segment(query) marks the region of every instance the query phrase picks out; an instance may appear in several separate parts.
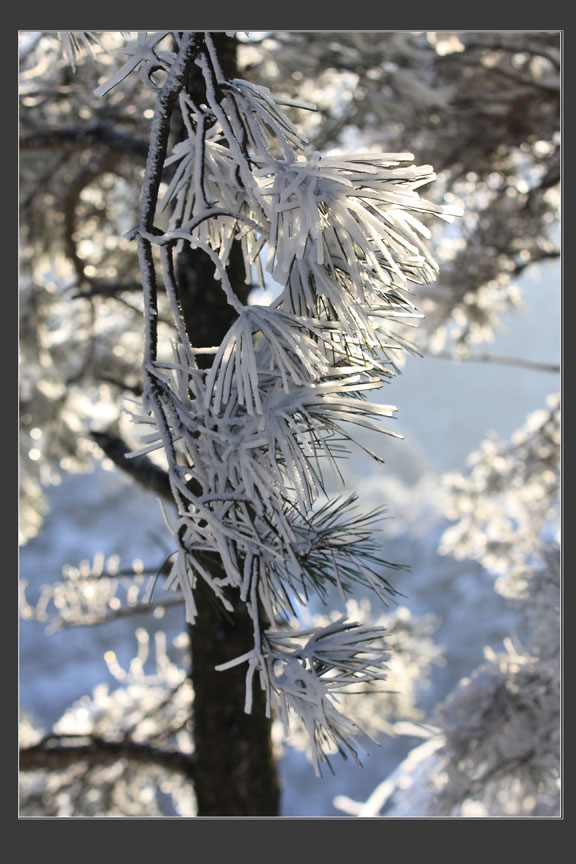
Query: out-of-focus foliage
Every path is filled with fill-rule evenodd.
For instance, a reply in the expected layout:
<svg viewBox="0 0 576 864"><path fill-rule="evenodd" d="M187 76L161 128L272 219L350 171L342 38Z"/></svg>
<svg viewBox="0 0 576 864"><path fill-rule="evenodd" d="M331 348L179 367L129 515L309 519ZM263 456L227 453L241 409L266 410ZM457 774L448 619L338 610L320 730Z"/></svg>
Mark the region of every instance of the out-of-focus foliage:
<svg viewBox="0 0 576 864"><path fill-rule="evenodd" d="M445 477L448 492L447 515L456 523L445 531L439 550L459 558L474 558L496 576L495 591L518 607L524 627L519 636L506 640L504 652L486 651L487 663L462 682L439 709L438 716L445 740L446 781L438 796L439 811L451 814L476 810L479 815L551 816L559 814L560 792L560 558L558 527L560 496L560 397L550 396L547 407L531 414L508 444L487 441L469 457L466 475Z"/></svg>
<svg viewBox="0 0 576 864"><path fill-rule="evenodd" d="M516 432L509 443L500 442L494 438L484 440L480 449L469 456L466 474L449 474L444 479L446 493L445 514L453 523L444 533L440 545L440 553L452 555L460 560L468 558L479 561L486 569L501 575L501 585L512 584L511 593L517 592L516 572L527 566L540 566L542 557L542 549L547 547L558 523L560 468L560 400L558 396L550 396L547 407L531 414L525 426Z"/></svg>
<svg viewBox="0 0 576 864"><path fill-rule="evenodd" d="M184 633L169 650L161 630L155 634L153 650L150 650L150 637L145 629L136 629L138 653L124 670L111 650L104 657L118 683L114 690L103 684L71 706L57 722L47 736L28 718L23 719L20 732L20 746L28 751L29 764L21 777L21 816L67 817L76 815L127 817L195 816L196 808L193 787L186 773L186 758L191 755L190 710L193 693L180 656L186 653L187 640ZM58 760L50 759L50 752L59 749L64 755Z"/></svg>
<svg viewBox="0 0 576 864"><path fill-rule="evenodd" d="M402 765L362 805L343 799L337 802L342 809L364 816L374 816L383 811L386 816L484 816L557 817L560 812L560 709L561 705L560 566L558 539L551 530L557 525L560 476L559 398L550 396L547 409L533 413L508 445L485 442L480 451L471 455L467 474L444 477L449 491L447 513L457 523L446 530L440 549L446 554L479 560L486 569L486 578L494 578L495 591L518 609L521 627L516 635L505 639L502 651L485 648L485 663L464 679L435 711L428 740L410 754Z"/></svg>
<svg viewBox="0 0 576 864"><path fill-rule="evenodd" d="M43 585L34 604L28 601L26 593L27 583L21 579L21 614L24 619L45 622L51 633L64 628L99 624L142 612L153 612L160 617L167 606L178 605L184 601L181 594L163 592L156 585L163 564L145 570L141 561L137 561L131 568L120 570L118 556L113 554L106 561L104 555L98 553L93 561L83 560L78 566L68 565L63 568L61 580ZM154 588L154 600L150 599Z"/></svg>
<svg viewBox="0 0 576 864"><path fill-rule="evenodd" d="M123 41L119 33L101 35L107 52L95 48L99 63L89 56L76 56L76 72L70 68L56 32L49 34L21 34L20 158L20 230L21 252L20 291L21 413L21 533L23 541L38 532L46 506L42 488L57 481L61 471L87 469L101 453L88 436L89 429L120 424L123 393L138 390L141 337L141 300L134 249L122 236L136 222L137 190L146 151L145 139L139 139L149 121L141 90L136 83L105 103L89 96L114 60L112 49Z"/></svg>
<svg viewBox="0 0 576 864"><path fill-rule="evenodd" d="M27 752L25 770L21 776L21 816L194 816L196 809L193 786L187 774L186 758L193 755L193 727L190 720L190 708L194 695L185 668L188 662L185 633L176 638L173 646L167 646L164 632L157 631L152 639L145 628L135 629L138 652L124 669L111 649L105 655L105 661L116 682L112 689L104 683L72 705L46 734L29 716L21 718L20 747ZM415 619L405 607L375 617L368 601L348 601L347 616L365 626L384 628L391 653L385 683L361 700L345 690L338 693L338 707L344 716L349 716L377 742L385 735L395 735L405 722L424 719L419 703L433 665L442 663L441 650L432 642L437 623L432 615ZM273 739L278 759L290 749L308 752L309 736L296 716L292 718L291 735L286 739L280 717L274 722ZM28 608L28 616L61 627L59 603L53 608L42 599L37 609ZM91 616L79 616L75 624L95 623L101 610L98 596L83 597L84 610L91 603ZM333 625L334 617L312 616L315 628ZM78 583L79 573L72 573L72 582Z"/></svg>

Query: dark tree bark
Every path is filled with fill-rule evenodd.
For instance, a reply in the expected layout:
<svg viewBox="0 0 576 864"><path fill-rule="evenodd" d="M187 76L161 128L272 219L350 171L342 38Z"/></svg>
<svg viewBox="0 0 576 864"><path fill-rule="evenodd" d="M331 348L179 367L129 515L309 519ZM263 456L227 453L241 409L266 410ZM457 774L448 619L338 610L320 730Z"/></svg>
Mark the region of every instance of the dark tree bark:
<svg viewBox="0 0 576 864"><path fill-rule="evenodd" d="M253 647L252 623L242 603L235 604L235 612L231 615L219 608L211 590L201 583L197 589L198 616L194 625L189 627L192 661L191 678L195 695L193 714L195 753L194 783L200 816L268 816L278 814L279 796L276 766L271 745L271 720L265 716L265 696L256 681L254 686L252 712L245 714L245 665L222 672L215 671L215 667L247 652ZM194 346L201 347L219 345L234 319L235 313L227 303L219 282L214 281L214 266L203 252L184 250L178 258L178 291L188 333ZM249 290L244 281L244 266L242 257L237 248L232 254L227 268L231 283L240 299L245 303ZM211 361L210 355L198 355L198 363L207 366Z"/></svg>
<svg viewBox="0 0 576 864"><path fill-rule="evenodd" d="M194 692L193 720L195 748L194 783L200 816L272 816L278 814L279 792L276 767L271 744L271 720L265 716L265 698L256 680L254 684L252 713L245 714L245 664L223 672L215 672L215 666L248 652L253 646L252 623L243 604L238 603L232 616L218 607L210 589L201 583L197 590L198 615L195 624L189 627L192 661L191 676ZM227 303L223 290L214 277L214 265L204 252L184 247L175 264L179 298L188 334L194 347L206 347L219 345L237 314ZM250 288L245 282L245 268L239 244L234 242L227 267L230 282L240 300L246 302ZM236 77L235 41L220 33L213 36L223 70L228 77ZM194 99L201 102L203 84L200 73L192 69L187 86ZM198 355L198 364L207 367L211 362L210 355Z"/></svg>
<svg viewBox="0 0 576 864"><path fill-rule="evenodd" d="M192 679L194 690L194 725L195 759L194 780L199 816L273 816L278 814L279 796L276 767L271 744L271 722L265 715L264 695L256 680L253 689L253 702L251 715L244 712L245 692L245 664L219 673L213 667L245 653L253 647L252 625L242 603L231 616L218 609L208 587L200 585L197 592L198 619L196 623L189 627L192 653Z"/></svg>

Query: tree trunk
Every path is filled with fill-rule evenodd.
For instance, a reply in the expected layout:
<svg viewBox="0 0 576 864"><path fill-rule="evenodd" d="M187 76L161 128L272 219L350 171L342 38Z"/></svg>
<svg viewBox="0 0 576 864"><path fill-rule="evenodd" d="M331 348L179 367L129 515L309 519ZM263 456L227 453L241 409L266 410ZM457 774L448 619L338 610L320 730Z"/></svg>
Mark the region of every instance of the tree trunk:
<svg viewBox="0 0 576 864"><path fill-rule="evenodd" d="M193 720L195 749L195 788L199 816L272 816L278 814L279 796L277 773L271 742L271 720L265 716L265 699L255 675L252 714L245 714L245 664L223 672L215 672L215 666L248 652L253 646L252 623L242 603L232 615L220 610L210 588L200 583L197 589L198 615L195 624L189 627L192 660L191 676L194 692ZM189 337L196 348L219 345L237 314L227 303L221 285L214 278L214 266L206 254L186 246L178 257L176 270L179 298ZM227 267L231 284L240 300L246 302L250 288L245 283L244 263L239 244L234 243ZM221 65L227 77L236 77L235 41L220 34L213 34ZM191 73L188 85L190 91L198 99L199 76ZM211 356L198 355L198 364L207 368L211 362Z"/></svg>
<svg viewBox="0 0 576 864"><path fill-rule="evenodd" d="M192 653L192 678L194 693L195 786L199 816L273 816L278 814L279 795L275 764L271 742L271 722L265 715L265 699L257 679L254 683L252 714L244 713L246 664L216 673L214 667L246 652L253 647L252 624L243 606L230 617L218 609L208 587L200 585L197 594L198 617L196 623L189 627Z"/></svg>
<svg viewBox="0 0 576 864"><path fill-rule="evenodd" d="M253 647L253 627L244 605L237 602L234 614L227 613L219 607L210 588L200 582L196 594L198 613L195 624L189 627L192 660L191 676L194 692L193 721L195 748L195 787L199 816L258 816L277 815L279 802L277 772L271 744L271 720L265 716L265 700L255 675L252 710L251 715L245 714L245 664L223 672L215 672L215 667L247 652ZM202 347L219 344L236 315L227 303L220 284L214 280L214 266L206 254L185 248L178 258L178 290L188 332L193 346ZM243 258L233 249L227 269L231 283L244 303L249 289L245 284ZM212 358L208 355L198 355L198 365L209 366Z"/></svg>

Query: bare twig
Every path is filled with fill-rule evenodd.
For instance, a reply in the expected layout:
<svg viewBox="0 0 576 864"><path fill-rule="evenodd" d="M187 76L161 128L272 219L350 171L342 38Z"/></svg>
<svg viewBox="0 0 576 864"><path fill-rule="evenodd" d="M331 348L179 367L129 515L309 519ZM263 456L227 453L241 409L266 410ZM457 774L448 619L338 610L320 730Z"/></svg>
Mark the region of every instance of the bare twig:
<svg viewBox="0 0 576 864"><path fill-rule="evenodd" d="M528 268L545 260L559 258L560 254L560 250L555 248L548 250L542 250L532 256L529 260L518 263L514 268L511 275L518 276ZM540 191L544 187L540 187L531 191L530 196ZM551 181L549 185L553 185L553 181Z"/></svg>

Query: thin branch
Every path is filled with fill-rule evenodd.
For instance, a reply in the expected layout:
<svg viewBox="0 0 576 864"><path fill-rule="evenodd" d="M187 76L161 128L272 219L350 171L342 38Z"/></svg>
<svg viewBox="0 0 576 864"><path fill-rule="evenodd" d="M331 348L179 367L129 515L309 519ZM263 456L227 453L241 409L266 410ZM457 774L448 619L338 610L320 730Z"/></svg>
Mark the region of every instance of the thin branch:
<svg viewBox="0 0 576 864"><path fill-rule="evenodd" d="M77 277L78 285L89 284L89 280L85 274L85 266L83 261L80 257L77 250L76 209L80 200L81 194L86 187L90 185L103 174L112 169L117 160L117 155L113 153L107 153L102 158L88 164L77 176L73 182L69 184L67 194L63 203L64 225L65 232L64 237L64 244L66 253L74 268Z"/></svg>
<svg viewBox="0 0 576 864"><path fill-rule="evenodd" d="M508 70L497 66L492 68L495 73L516 83L532 88L543 90L547 92L556 93L560 93L560 79L548 80L541 80L534 78L527 79Z"/></svg>
<svg viewBox="0 0 576 864"><path fill-rule="evenodd" d="M158 384L153 372L157 354L158 307L156 274L151 243L143 234L155 233L154 220L168 143L171 115L179 93L184 86L190 68L202 44L202 35L198 33L185 33L182 39L180 51L165 82L157 97L150 136L150 141L139 209L138 236L138 255L144 295L145 319L144 370L146 383L144 397L152 411L164 443L164 447L171 469L176 465L176 457L169 434L167 421L158 391ZM184 508L181 496L175 485L170 481L172 496L178 506Z"/></svg>
<svg viewBox="0 0 576 864"><path fill-rule="evenodd" d="M136 157L141 160L145 160L148 150L148 142L137 138L104 125L96 125L86 129L53 129L28 135L20 139L20 151L24 153L45 150L91 148L96 144L102 144L114 151Z"/></svg>
<svg viewBox="0 0 576 864"><path fill-rule="evenodd" d="M516 54L525 54L545 58L558 69L561 68L559 52L548 50L537 45L531 44L522 44L512 41L508 42L501 38L496 37L495 34L490 34L489 39L477 39L466 36L465 43L467 49L479 48L483 50L501 51Z"/></svg>
<svg viewBox="0 0 576 864"><path fill-rule="evenodd" d="M96 381L108 384L118 388L122 391L129 392L138 397L142 397L142 386L138 384L129 384L108 374L102 373L95 374Z"/></svg>
<svg viewBox="0 0 576 864"><path fill-rule="evenodd" d="M164 698L153 708L146 712L131 725L124 733L125 737L130 736L136 732L139 726L160 713L163 709L168 707L173 701L177 693L186 685L190 683L189 677L184 677L176 686L172 687ZM173 735L177 730L169 728L165 728L150 737L150 740L161 740L168 735ZM184 726L188 725L189 719L187 716L184 722Z"/></svg>
<svg viewBox="0 0 576 864"><path fill-rule="evenodd" d="M143 182L143 193L140 206L140 229L153 232L153 222L166 153L170 128L170 117L178 94L184 85L187 73L200 47L201 34L189 33L183 37L181 50L164 85L158 94L150 136L150 146L147 153L145 176Z"/></svg>
<svg viewBox="0 0 576 864"><path fill-rule="evenodd" d="M123 606L116 610L100 615L95 613L91 615L87 615L82 618L67 620L60 618L55 618L51 627L56 631L66 630L81 627L89 627L108 623L121 618L131 617L135 615L150 614L157 608L166 608L174 606L184 605L184 596L180 594L174 594L153 602L145 602L136 604L132 606Z"/></svg>
<svg viewBox="0 0 576 864"><path fill-rule="evenodd" d="M150 145L147 156L139 212L139 230L149 234L154 232L154 218L167 148L170 128L170 119L175 101L184 84L189 69L199 48L199 34L192 33L184 35L180 52L164 85L160 91L156 101L155 112L150 135ZM138 254L143 284L146 319L145 342L145 368L152 368L156 359L157 345L157 319L158 315L156 275L150 242L143 237L138 236ZM148 385L153 391L155 385L148 372Z"/></svg>
<svg viewBox="0 0 576 864"><path fill-rule="evenodd" d="M20 750L19 765L21 771L48 770L57 770L74 765L81 761L96 762L103 764L113 763L123 758L135 763L152 765L193 777L195 761L193 757L183 752L164 749L131 740L111 741L92 735L53 735L46 737L36 745Z"/></svg>
<svg viewBox="0 0 576 864"><path fill-rule="evenodd" d="M457 356L449 351L444 352L426 352L426 356L442 359L447 359L456 362L464 361L475 362L490 363L528 368L533 370L557 374L562 370L559 364L543 363L520 358L488 354L484 353L464 356Z"/></svg>
<svg viewBox="0 0 576 864"><path fill-rule="evenodd" d="M511 273L512 276L518 276L528 268L545 260L559 258L560 254L560 250L555 248L548 250L542 250L535 254L527 261L519 262ZM542 187L535 187L529 194L529 196L533 196L537 192L541 191ZM551 181L549 185L553 185L553 181Z"/></svg>
<svg viewBox="0 0 576 864"><path fill-rule="evenodd" d="M560 82L559 78L554 80L538 79L534 77L526 78L521 75L497 65L491 67L485 67L480 58L476 58L454 54L448 55L443 59L448 62L456 62L461 65L466 65L470 67L477 67L485 70L489 68L491 72L506 78L520 85L532 88L544 90L548 92L558 93L560 89Z"/></svg>
<svg viewBox="0 0 576 864"><path fill-rule="evenodd" d="M161 572L165 566L166 562L164 561L156 565L145 566L140 570L136 571L132 568L119 569L112 572L107 572L90 573L86 575L76 575L72 578L67 578L57 584L68 584L77 585L89 582L95 582L108 579L113 580L119 580L129 578L142 580L149 576L153 576Z"/></svg>
<svg viewBox="0 0 576 864"><path fill-rule="evenodd" d="M105 283L90 281L90 285L87 289L74 293L71 297L71 299L94 297L98 296L106 298L107 297L115 298L119 295L125 293L139 293L143 290L140 282L119 283ZM164 291L163 286L158 286L158 291Z"/></svg>

